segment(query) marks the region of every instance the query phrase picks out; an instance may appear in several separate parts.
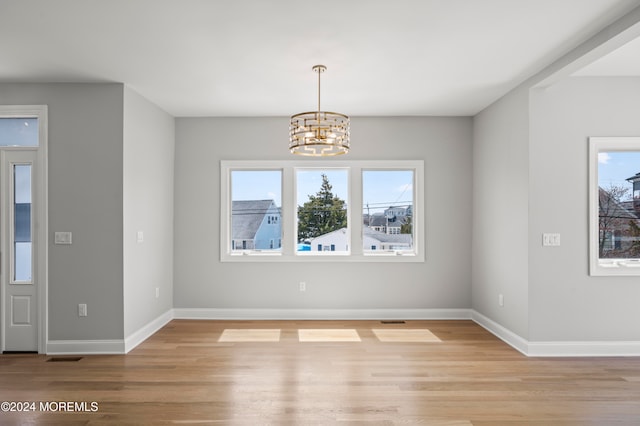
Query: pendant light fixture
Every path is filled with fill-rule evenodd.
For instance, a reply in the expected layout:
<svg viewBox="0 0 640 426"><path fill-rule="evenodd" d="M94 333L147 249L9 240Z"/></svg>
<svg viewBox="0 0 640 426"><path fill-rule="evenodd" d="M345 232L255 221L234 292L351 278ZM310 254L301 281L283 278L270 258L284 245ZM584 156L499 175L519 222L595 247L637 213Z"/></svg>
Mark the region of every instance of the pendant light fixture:
<svg viewBox="0 0 640 426"><path fill-rule="evenodd" d="M339 155L347 153L350 147L350 120L348 116L341 113L322 111L320 104L320 76L327 68L323 65L316 65L311 68L318 74L318 111L301 113L291 116L290 125L290 139L289 148L291 153L300 155L321 157Z"/></svg>

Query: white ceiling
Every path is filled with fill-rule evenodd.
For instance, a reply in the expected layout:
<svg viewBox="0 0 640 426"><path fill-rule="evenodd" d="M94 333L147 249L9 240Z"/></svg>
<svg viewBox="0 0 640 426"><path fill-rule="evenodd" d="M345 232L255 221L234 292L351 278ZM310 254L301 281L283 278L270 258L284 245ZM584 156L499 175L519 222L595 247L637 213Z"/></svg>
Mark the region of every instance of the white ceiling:
<svg viewBox="0 0 640 426"><path fill-rule="evenodd" d="M328 66L322 77L322 109L353 115L473 115L572 48L640 4L640 0L311 0L0 0L0 82L122 82L175 116L285 116L317 108L317 76L310 68L318 63Z"/></svg>

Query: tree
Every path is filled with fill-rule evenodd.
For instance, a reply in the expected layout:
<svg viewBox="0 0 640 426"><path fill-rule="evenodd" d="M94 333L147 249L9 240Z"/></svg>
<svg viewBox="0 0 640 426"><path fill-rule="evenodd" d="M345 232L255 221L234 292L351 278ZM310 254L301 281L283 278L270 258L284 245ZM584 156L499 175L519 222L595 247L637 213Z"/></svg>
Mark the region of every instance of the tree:
<svg viewBox="0 0 640 426"><path fill-rule="evenodd" d="M332 187L326 175L322 173L322 182L320 190L314 195L309 195L309 200L301 206L298 207L298 241L301 242L343 228L347 227L347 214L345 201L336 196L332 192Z"/></svg>
<svg viewBox="0 0 640 426"><path fill-rule="evenodd" d="M628 226L636 221L632 215L622 207L621 203L628 198L629 189L621 186L617 186L612 184L606 189L599 188L599 257L621 257L622 248L608 247L606 243L610 243L611 238L616 237L620 238L623 233L628 235L629 231Z"/></svg>
<svg viewBox="0 0 640 426"><path fill-rule="evenodd" d="M640 258L640 227L635 220L629 220L629 233L631 237L631 241L629 249L628 254L630 258Z"/></svg>
<svg viewBox="0 0 640 426"><path fill-rule="evenodd" d="M405 221L401 226L400 233L403 234L412 234L412 216L407 216L405 217Z"/></svg>

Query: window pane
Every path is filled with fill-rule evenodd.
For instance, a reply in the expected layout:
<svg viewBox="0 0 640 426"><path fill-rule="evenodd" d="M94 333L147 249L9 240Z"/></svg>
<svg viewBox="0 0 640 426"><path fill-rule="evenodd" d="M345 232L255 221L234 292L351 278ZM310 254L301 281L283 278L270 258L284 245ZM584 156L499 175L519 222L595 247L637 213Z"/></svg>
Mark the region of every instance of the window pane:
<svg viewBox="0 0 640 426"><path fill-rule="evenodd" d="M387 252L408 251L413 250L413 227L414 207L413 192L414 170L366 170L362 172L363 192L363 251Z"/></svg>
<svg viewBox="0 0 640 426"><path fill-rule="evenodd" d="M315 169L300 169L296 170L297 204L297 250L299 254L305 252L316 254L323 252L338 254L344 254L349 252L350 235L348 224L348 171L344 169Z"/></svg>
<svg viewBox="0 0 640 426"><path fill-rule="evenodd" d="M598 243L599 259L635 259L640 258L640 151L611 151L598 153L598 224L599 228Z"/></svg>
<svg viewBox="0 0 640 426"><path fill-rule="evenodd" d="M0 146L38 146L39 141L38 134L38 118L4 118L0 118Z"/></svg>
<svg viewBox="0 0 640 426"><path fill-rule="evenodd" d="M14 165L14 281L31 281L32 277L32 263L31 208L31 165Z"/></svg>
<svg viewBox="0 0 640 426"><path fill-rule="evenodd" d="M282 172L278 170L233 170L231 174L231 197L232 201L231 218L232 227L231 238L231 251L257 251L280 252L282 245L281 194L282 182Z"/></svg>

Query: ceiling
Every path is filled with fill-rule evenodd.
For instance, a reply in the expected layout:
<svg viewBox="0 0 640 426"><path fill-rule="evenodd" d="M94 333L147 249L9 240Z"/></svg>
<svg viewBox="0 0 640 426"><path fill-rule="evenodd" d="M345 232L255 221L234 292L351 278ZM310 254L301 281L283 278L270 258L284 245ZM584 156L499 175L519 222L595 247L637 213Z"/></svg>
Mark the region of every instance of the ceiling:
<svg viewBox="0 0 640 426"><path fill-rule="evenodd" d="M311 69L315 63L328 66L322 77L322 109L355 115L474 115L533 74L640 4L640 0L337 0L312 1L272 0L4 0L0 1L0 82L122 82L174 116L285 116L317 108L317 76ZM591 70L592 75L607 73L634 59L638 76L640 53L624 54L624 50L611 61ZM640 52L637 41L631 52Z"/></svg>

